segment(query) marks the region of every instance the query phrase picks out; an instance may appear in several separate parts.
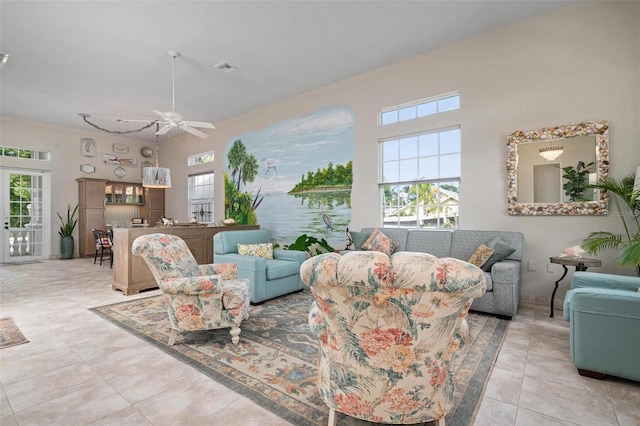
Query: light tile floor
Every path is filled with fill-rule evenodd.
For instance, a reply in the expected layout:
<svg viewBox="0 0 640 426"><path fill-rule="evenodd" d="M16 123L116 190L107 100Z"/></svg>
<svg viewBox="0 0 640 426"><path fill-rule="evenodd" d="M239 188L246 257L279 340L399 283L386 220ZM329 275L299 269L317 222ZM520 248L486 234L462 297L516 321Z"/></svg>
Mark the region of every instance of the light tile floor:
<svg viewBox="0 0 640 426"><path fill-rule="evenodd" d="M11 316L31 343L0 350L0 425L193 425L197 424L252 425L288 425L282 419L137 338L93 314L87 308L158 294L158 289L129 297L111 289L111 272L107 266L94 265L92 259L71 259L21 265L0 266L0 316ZM524 305L511 322L474 425L640 425L640 383L611 378L601 381L580 377L569 359L568 326L559 310L553 319L549 318L547 306Z"/></svg>

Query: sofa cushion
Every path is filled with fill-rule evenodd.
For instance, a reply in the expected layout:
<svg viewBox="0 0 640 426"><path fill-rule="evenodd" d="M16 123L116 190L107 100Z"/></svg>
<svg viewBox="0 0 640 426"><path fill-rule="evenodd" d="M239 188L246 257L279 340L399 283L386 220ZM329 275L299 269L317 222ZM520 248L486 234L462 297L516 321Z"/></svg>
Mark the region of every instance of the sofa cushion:
<svg viewBox="0 0 640 426"><path fill-rule="evenodd" d="M504 241L499 237L496 237L489 242L486 246L493 248L494 251L489 258L482 267L483 271L489 272L494 264L498 262L506 259L517 250L512 247Z"/></svg>
<svg viewBox="0 0 640 426"><path fill-rule="evenodd" d="M484 272L484 276L487 284L487 291L492 291L493 289L492 280L492 276L490 272Z"/></svg>
<svg viewBox="0 0 640 426"><path fill-rule="evenodd" d="M487 261L490 257L495 251L495 249L488 246L482 243L474 252L469 259L468 262L474 264L475 266L482 267Z"/></svg>
<svg viewBox="0 0 640 426"><path fill-rule="evenodd" d="M451 256L452 232L448 230L427 230L413 229L407 234L406 251L429 253L439 258Z"/></svg>
<svg viewBox="0 0 640 426"><path fill-rule="evenodd" d="M294 262L285 260L277 260L266 260L266 278L268 281L280 278L298 274L300 270L300 265L298 262Z"/></svg>
<svg viewBox="0 0 640 426"><path fill-rule="evenodd" d="M388 237L379 230L375 229L366 241L362 244L362 248L367 251L376 251L381 252L389 256L398 248L399 244Z"/></svg>
<svg viewBox="0 0 640 426"><path fill-rule="evenodd" d="M262 243L260 244L238 244L238 254L243 255L260 257L268 260L273 259L273 243Z"/></svg>
<svg viewBox="0 0 640 426"><path fill-rule="evenodd" d="M268 231L259 229L257 230L247 230L225 231L218 232L214 236L214 253L218 255L237 253L237 244L253 244L266 243L270 242L270 239Z"/></svg>
<svg viewBox="0 0 640 426"><path fill-rule="evenodd" d="M363 250L362 246L367 239L368 239L372 232L365 232L349 231L348 233L353 243L353 250L359 251Z"/></svg>

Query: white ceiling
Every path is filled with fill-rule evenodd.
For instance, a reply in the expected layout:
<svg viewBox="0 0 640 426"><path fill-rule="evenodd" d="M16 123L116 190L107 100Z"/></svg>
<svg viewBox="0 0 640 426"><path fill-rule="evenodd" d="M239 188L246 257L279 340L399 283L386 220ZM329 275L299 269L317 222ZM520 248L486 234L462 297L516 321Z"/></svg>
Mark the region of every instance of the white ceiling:
<svg viewBox="0 0 640 426"><path fill-rule="evenodd" d="M188 120L217 122L275 102L421 53L467 37L569 4L573 1L286 1L13 1L1 0L0 5L0 50L11 56L0 74L0 111L2 115L90 130L77 113L88 113L96 124L112 130L128 130L139 127L139 123L117 124L117 118L156 119L151 110L170 111L172 100L172 59L167 52L175 49L183 55L176 60L176 109ZM225 73L213 67L224 60L237 68L237 72ZM153 129L130 136L153 141Z"/></svg>

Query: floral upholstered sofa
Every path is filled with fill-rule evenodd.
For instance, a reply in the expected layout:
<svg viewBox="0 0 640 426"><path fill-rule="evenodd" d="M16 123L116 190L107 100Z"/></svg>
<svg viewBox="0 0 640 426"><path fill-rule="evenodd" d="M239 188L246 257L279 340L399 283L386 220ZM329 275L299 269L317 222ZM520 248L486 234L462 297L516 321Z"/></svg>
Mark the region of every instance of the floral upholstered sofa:
<svg viewBox="0 0 640 426"><path fill-rule="evenodd" d="M451 258L441 259L426 253L399 252L391 256L375 251L356 251L345 254L327 253L306 260L301 267L301 278L310 288L315 299L310 310L309 322L312 333L320 340L318 384L321 397L330 408L329 425L334 424L336 411L371 422L400 423L415 423L435 420L444 425L444 417L453 406L454 384L454 355L464 344L461 327L473 300L485 293L486 279L481 269L467 262Z"/></svg>
<svg viewBox="0 0 640 426"><path fill-rule="evenodd" d="M434 230L399 228L382 228L364 228L359 232L350 232L353 250L363 250L362 246L373 233L377 229L395 243L392 252L400 252L405 251L429 253L441 258L448 257L469 261L481 246L489 246L495 250L481 267L484 272L487 283L487 291L482 297L474 300L471 310L494 314L509 319L516 315L520 297L521 275L521 263L524 252L524 237L522 233L509 231L469 230Z"/></svg>

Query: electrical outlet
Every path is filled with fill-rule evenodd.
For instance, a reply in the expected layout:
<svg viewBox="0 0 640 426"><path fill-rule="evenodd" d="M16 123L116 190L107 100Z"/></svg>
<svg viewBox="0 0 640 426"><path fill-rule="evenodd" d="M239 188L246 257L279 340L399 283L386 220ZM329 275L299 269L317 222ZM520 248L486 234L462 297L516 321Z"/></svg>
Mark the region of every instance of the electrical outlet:
<svg viewBox="0 0 640 426"><path fill-rule="evenodd" d="M534 261L529 260L527 263L527 271L536 271L536 266L537 268L536 262Z"/></svg>
<svg viewBox="0 0 640 426"><path fill-rule="evenodd" d="M547 262L547 272L549 273L553 273L555 272L553 264L549 262L548 264Z"/></svg>

